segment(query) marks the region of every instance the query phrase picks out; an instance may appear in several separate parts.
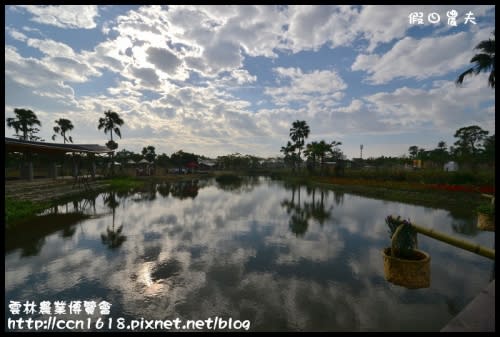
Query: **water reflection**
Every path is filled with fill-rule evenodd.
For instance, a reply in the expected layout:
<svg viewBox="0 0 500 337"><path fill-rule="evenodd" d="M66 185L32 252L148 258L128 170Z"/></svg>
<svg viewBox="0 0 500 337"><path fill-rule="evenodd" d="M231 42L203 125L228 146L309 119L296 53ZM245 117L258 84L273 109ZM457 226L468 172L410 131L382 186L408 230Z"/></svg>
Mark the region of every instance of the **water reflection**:
<svg viewBox="0 0 500 337"><path fill-rule="evenodd" d="M468 236L475 236L480 232L473 220L469 218L470 219L463 219L457 218L459 219L453 219L451 225L454 232Z"/></svg>
<svg viewBox="0 0 500 337"><path fill-rule="evenodd" d="M120 204L117 197L117 192L112 191L102 195L104 204L112 210L112 225L111 230L108 225L105 232L101 234L101 240L104 245L113 250L118 248L127 240L126 236L122 234L123 228L123 224L115 230L115 219L116 209Z"/></svg>
<svg viewBox="0 0 500 337"><path fill-rule="evenodd" d="M189 181L186 181L171 185L170 188L170 192L173 198L174 197L182 200L188 198L195 199L198 194L199 187L198 186L198 180L193 180Z"/></svg>
<svg viewBox="0 0 500 337"><path fill-rule="evenodd" d="M233 192L246 193L250 192L261 183L261 179L257 176L243 176L224 175L216 178L217 187L224 191Z"/></svg>
<svg viewBox="0 0 500 337"><path fill-rule="evenodd" d="M70 238L63 238L60 231L42 235L46 243L30 256L22 256L20 249L5 250L5 301L14 300L24 301L105 299L112 304L112 317L156 319L203 319L217 316L251 320L251 330L284 331L438 331L489 282L493 265L492 261L423 236L419 238L419 248L431 254L432 284L429 288L412 291L387 283L384 278L380 250L387 245L388 237L384 219L387 214L397 214L430 228L453 235L452 222L456 219L446 210L425 210L421 207L314 189L259 178L255 184L245 183L231 191L223 189L214 181L189 182L183 185L163 184L154 186L155 199L132 202L140 196L135 190L130 194L106 193L94 200L97 214L109 213L103 217L87 219L79 224ZM482 232L469 239L486 246L492 246L495 233ZM22 233L6 233L6 244L23 236L33 229L27 226ZM197 189L195 197L178 197L187 186ZM127 240L110 254L110 249L126 231ZM24 243L36 246L38 237ZM93 212L94 207L88 206L85 212ZM73 210L71 202L67 210Z"/></svg>
<svg viewBox="0 0 500 337"><path fill-rule="evenodd" d="M22 223L5 229L6 240L6 248L5 253L7 254L16 249L21 249L21 257L34 256L39 254L46 241L46 237L55 233L60 233L61 238L68 239L75 234L77 224L90 217L87 214L70 212L71 213L57 213L38 216L28 223Z"/></svg>
<svg viewBox="0 0 500 337"><path fill-rule="evenodd" d="M285 189L291 191L291 198L285 198L281 201L280 205L285 209L287 214L290 215L289 222L289 229L298 237L302 237L306 233L309 226L309 220L315 220L322 227L332 216L332 212L334 207L333 203L327 206L324 199L328 197L329 191L323 188L296 184L284 184ZM341 205L343 202L343 193L335 192L334 197L335 205ZM301 201L301 190L305 187L308 198Z"/></svg>

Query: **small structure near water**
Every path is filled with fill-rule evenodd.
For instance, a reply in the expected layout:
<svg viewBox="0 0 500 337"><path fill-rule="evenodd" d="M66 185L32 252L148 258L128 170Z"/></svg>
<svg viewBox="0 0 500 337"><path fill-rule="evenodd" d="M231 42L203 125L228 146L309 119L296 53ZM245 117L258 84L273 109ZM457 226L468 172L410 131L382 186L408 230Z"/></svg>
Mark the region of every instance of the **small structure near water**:
<svg viewBox="0 0 500 337"><path fill-rule="evenodd" d="M446 163L443 168L445 172L453 172L458 171L458 164L454 161L450 161Z"/></svg>

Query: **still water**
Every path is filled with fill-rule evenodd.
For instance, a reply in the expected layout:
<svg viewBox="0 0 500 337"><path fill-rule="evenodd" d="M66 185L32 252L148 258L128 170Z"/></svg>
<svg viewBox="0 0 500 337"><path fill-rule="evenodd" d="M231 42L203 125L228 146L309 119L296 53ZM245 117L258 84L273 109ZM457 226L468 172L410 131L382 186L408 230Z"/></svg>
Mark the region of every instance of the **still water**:
<svg viewBox="0 0 500 337"><path fill-rule="evenodd" d="M84 313L58 315L59 319L122 318L126 320L203 320L216 317L250 322L250 330L287 331L438 331L486 286L494 276L494 261L432 239L419 234L419 248L431 254L431 287L423 289L410 290L387 282L384 278L381 250L389 244L389 234L383 219L390 214L399 215L421 225L494 249L494 233L477 231L472 210L457 215L448 211L374 199L304 186L294 186L260 177L246 178L239 183L221 184L212 179L171 184L153 184L140 191L99 193L50 209L37 219L6 231L5 276L5 317L43 319L48 317L36 313L14 316L9 311L9 301L31 302L54 301L106 301L111 303L110 316L102 316L96 311L93 316Z"/></svg>

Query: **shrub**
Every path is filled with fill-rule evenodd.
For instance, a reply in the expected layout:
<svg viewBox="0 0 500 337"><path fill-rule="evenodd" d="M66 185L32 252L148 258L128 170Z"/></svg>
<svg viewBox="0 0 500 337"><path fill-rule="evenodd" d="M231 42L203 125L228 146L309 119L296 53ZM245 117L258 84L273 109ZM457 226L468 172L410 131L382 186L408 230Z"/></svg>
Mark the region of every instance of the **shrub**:
<svg viewBox="0 0 500 337"><path fill-rule="evenodd" d="M486 203L484 203L478 206L476 210L477 210L477 212L489 215L489 216L494 217L495 215L495 204L490 202Z"/></svg>
<svg viewBox="0 0 500 337"><path fill-rule="evenodd" d="M385 221L389 228L389 235L392 240L391 253L392 256L404 259L411 259L414 255L414 250L417 249L417 233L415 228L414 228L409 220L402 220L399 215L396 219L391 215L386 217Z"/></svg>

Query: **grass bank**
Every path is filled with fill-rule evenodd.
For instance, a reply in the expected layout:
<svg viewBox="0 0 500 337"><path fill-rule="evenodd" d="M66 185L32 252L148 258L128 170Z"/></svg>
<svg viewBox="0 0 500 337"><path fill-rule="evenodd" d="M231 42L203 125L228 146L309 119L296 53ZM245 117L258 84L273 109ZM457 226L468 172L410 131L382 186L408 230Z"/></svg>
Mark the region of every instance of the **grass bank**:
<svg viewBox="0 0 500 337"><path fill-rule="evenodd" d="M49 202L35 202L27 200L19 200L9 197L5 197L5 220L7 225L26 219L33 217L38 213L51 206Z"/></svg>
<svg viewBox="0 0 500 337"><path fill-rule="evenodd" d="M473 210L486 200L480 194L485 193L494 194L494 187L486 186L436 184L430 184L411 182L368 179L355 179L343 177L313 176L303 175L279 174L272 177L292 183L319 186L341 192L349 193L373 198L418 205L426 207L459 210L463 212L469 212Z"/></svg>

